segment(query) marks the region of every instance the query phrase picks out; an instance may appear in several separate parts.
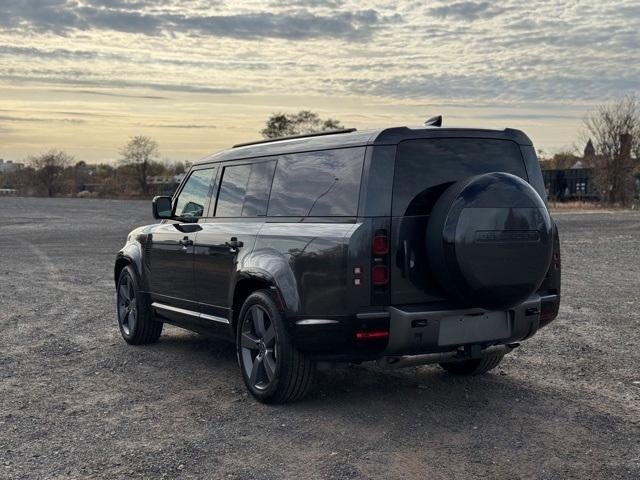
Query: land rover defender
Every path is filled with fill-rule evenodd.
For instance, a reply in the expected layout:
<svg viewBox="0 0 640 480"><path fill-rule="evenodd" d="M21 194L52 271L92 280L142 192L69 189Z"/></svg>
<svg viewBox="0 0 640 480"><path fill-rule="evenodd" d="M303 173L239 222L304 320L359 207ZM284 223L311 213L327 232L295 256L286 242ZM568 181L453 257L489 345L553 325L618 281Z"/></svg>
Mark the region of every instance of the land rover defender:
<svg viewBox="0 0 640 480"><path fill-rule="evenodd" d="M280 403L299 399L309 390L317 365L377 360L385 369L436 362L451 374L476 375L494 368L506 354L557 317L560 299L560 256L558 231L548 211L540 167L531 141L522 131L427 127L415 128L399 127L373 131L342 130L238 145L193 164L174 196L153 199L153 216L161 222L132 230L115 263L118 320L122 336L129 344L147 344L158 340L165 322L235 342L240 369L250 393L261 402Z"/></svg>

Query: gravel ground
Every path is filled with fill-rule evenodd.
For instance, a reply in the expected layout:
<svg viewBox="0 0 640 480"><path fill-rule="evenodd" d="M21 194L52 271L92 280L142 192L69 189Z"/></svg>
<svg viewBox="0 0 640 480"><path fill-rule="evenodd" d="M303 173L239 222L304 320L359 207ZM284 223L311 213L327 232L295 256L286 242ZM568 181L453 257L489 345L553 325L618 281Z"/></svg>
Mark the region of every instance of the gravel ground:
<svg viewBox="0 0 640 480"><path fill-rule="evenodd" d="M640 273L640 215L632 212L562 213L556 217L561 231L563 254L563 303L559 318L503 361L499 369L480 378L455 378L432 366L387 372L370 365L352 366L321 373L309 398L296 404L276 407L258 404L246 394L231 345L168 326L157 345L131 348L118 336L112 268L114 256L131 227L150 222L150 202L94 200L0 198L0 478L212 478L243 479L318 478L451 479L477 478L586 479L640 479L640 316L638 312Z"/></svg>

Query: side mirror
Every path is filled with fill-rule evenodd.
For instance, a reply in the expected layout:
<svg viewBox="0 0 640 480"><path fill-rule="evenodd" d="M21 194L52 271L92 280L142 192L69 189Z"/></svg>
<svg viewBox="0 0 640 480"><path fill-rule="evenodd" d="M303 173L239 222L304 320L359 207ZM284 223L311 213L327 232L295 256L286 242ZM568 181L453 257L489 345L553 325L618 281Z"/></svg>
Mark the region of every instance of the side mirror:
<svg viewBox="0 0 640 480"><path fill-rule="evenodd" d="M165 196L155 196L152 201L152 211L154 219L168 219L172 218L172 204L171 197Z"/></svg>

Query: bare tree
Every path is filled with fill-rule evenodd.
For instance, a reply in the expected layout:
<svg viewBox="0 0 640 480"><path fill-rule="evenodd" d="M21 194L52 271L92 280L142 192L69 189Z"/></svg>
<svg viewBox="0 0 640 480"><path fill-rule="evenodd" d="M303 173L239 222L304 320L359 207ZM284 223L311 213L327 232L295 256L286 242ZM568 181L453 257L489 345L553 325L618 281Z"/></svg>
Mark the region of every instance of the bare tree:
<svg viewBox="0 0 640 480"><path fill-rule="evenodd" d="M34 170L34 178L37 183L45 189L47 196L52 197L59 192L63 184L65 167L72 163L73 157L61 151L51 150L51 151L34 157L30 157L30 163Z"/></svg>
<svg viewBox="0 0 640 480"><path fill-rule="evenodd" d="M603 195L603 199L610 203L626 203L633 198L634 184L633 174L635 169L631 159L631 151L640 152L640 101L636 95L629 95L612 102L598 106L595 110L588 114L584 121L585 131L585 136L591 139L595 148L595 154L590 161L595 173L595 179Z"/></svg>
<svg viewBox="0 0 640 480"><path fill-rule="evenodd" d="M293 114L275 113L270 116L266 123L266 127L260 133L266 138L274 138L309 133L313 133L344 128L338 120L330 118L325 120L321 119L317 113L306 110L302 110L297 113Z"/></svg>
<svg viewBox="0 0 640 480"><path fill-rule="evenodd" d="M121 148L120 152L123 164L132 166L135 172L137 182L143 195L147 195L149 190L148 185L148 178L153 170L155 161L159 156L158 143L151 138L146 136L136 136L131 138L125 146Z"/></svg>

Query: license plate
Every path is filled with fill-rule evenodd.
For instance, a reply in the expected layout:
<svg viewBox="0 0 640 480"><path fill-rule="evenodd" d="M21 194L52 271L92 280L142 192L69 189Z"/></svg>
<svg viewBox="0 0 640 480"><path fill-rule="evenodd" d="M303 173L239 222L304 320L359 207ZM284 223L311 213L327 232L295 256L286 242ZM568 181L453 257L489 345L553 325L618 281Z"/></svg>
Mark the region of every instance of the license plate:
<svg viewBox="0 0 640 480"><path fill-rule="evenodd" d="M446 346L488 342L492 341L505 339L511 337L511 324L508 312L488 312L483 314L473 315L464 315L445 317L440 320L438 343L439 346Z"/></svg>

